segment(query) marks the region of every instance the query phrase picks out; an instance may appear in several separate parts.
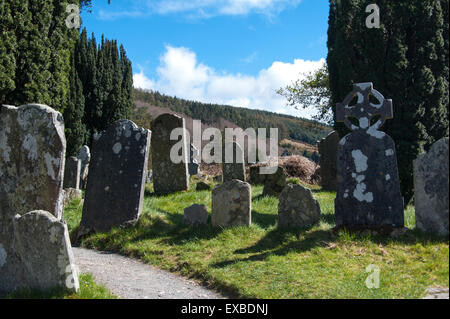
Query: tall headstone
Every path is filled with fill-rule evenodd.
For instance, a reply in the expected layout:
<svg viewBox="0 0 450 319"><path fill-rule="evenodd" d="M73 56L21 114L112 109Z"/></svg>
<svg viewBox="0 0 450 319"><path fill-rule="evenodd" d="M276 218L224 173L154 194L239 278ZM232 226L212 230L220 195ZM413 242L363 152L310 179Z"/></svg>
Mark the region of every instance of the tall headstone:
<svg viewBox="0 0 450 319"><path fill-rule="evenodd" d="M80 178L80 183L79 185L81 189L85 189L86 187L87 179L88 175L89 165L91 157L90 150L88 146L84 145L80 150L77 156L77 158L81 161Z"/></svg>
<svg viewBox="0 0 450 319"><path fill-rule="evenodd" d="M223 155L224 159L222 164L223 176L223 182L232 181L230 180L237 179L243 181L247 180L245 179L245 167L244 154L243 150L239 144L233 141L233 142L226 143Z"/></svg>
<svg viewBox="0 0 450 319"><path fill-rule="evenodd" d="M386 120L393 117L392 100L385 99L382 94L373 89L372 83L360 83L354 85L353 91L344 99L343 103L338 103L336 110L337 121L345 123L352 132L343 137L339 143L337 169L338 188L335 203L335 212L336 226L379 227L389 226L394 227L404 227L403 201L400 190L395 143L390 136L379 130ZM353 125L348 117L353 117L360 121L358 125ZM354 98L358 98L355 105L348 105ZM372 124L374 116L379 116L378 120Z"/></svg>
<svg viewBox="0 0 450 319"><path fill-rule="evenodd" d="M63 194L62 190L65 159L66 143L63 118L60 113L45 105L32 104L19 107L0 105L0 293L26 288L44 289L54 284L59 287L62 283L60 271L67 266L67 275L73 276L74 281L78 281L70 260L71 248L66 231L62 231ZM46 210L44 221L41 225L40 214L27 213L36 210ZM34 275L44 271L47 275L37 281L33 281ZM51 247L58 247L51 253ZM49 231L54 236L47 236ZM53 258L48 257L54 252ZM77 288L74 282L73 290ZM53 232L55 226L58 230Z"/></svg>
<svg viewBox="0 0 450 319"><path fill-rule="evenodd" d="M213 227L222 226L251 225L251 187L248 183L235 179L216 186L212 191L212 210L211 221Z"/></svg>
<svg viewBox="0 0 450 319"><path fill-rule="evenodd" d="M326 137L321 140L318 144L320 172L321 181L321 185L324 190L328 190L337 191L337 154L338 150L339 136L337 132L333 131Z"/></svg>
<svg viewBox="0 0 450 319"><path fill-rule="evenodd" d="M90 232L99 232L108 231L113 227L124 227L134 224L141 214L147 174L147 166L151 132L138 126L130 120L121 120L112 124L104 131L94 136L92 147L92 154L81 222L78 237L82 236Z"/></svg>
<svg viewBox="0 0 450 319"><path fill-rule="evenodd" d="M63 188L65 189L69 188L78 189L80 188L80 180L81 162L77 157L73 157L73 156L66 159L65 167L64 178Z"/></svg>
<svg viewBox="0 0 450 319"><path fill-rule="evenodd" d="M197 175L199 172L199 165L197 159L196 159L199 154L199 150L192 144L190 144L189 162L188 167L189 175Z"/></svg>
<svg viewBox="0 0 450 319"><path fill-rule="evenodd" d="M449 234L449 138L445 137L433 144L428 153L420 155L414 162L415 211L416 221L416 227L423 231L444 236Z"/></svg>
<svg viewBox="0 0 450 319"><path fill-rule="evenodd" d="M185 149L181 156L185 159L177 163L171 161L171 150L174 145L181 142L181 145L186 145L185 124L184 119L178 116L170 114L162 114L152 122L152 163L153 175L154 193L161 195L187 190L189 186L189 178L187 162L187 153ZM175 129L182 129L182 133L181 140L170 140L171 133Z"/></svg>

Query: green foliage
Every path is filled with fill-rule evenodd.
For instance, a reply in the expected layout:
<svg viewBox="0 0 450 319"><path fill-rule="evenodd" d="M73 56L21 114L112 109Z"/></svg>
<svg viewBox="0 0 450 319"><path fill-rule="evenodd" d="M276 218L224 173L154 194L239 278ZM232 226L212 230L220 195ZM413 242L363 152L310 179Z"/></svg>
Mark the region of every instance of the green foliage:
<svg viewBox="0 0 450 319"><path fill-rule="evenodd" d="M332 123L332 118L331 107L329 103L331 95L329 87L329 78L327 65L325 65L316 71L304 74L305 78L301 80L299 79L292 83L292 84L278 90L277 93L283 96L287 99L288 105L298 108L315 108L319 113L313 117L319 121L324 121L328 123Z"/></svg>
<svg viewBox="0 0 450 319"><path fill-rule="evenodd" d="M370 0L330 0L330 7L328 37L328 55L327 59L332 106L335 120L335 105L343 100L352 89L353 83L366 82L373 82L375 88L387 98L393 99L394 118L387 121L383 128L395 141L397 150L402 193L407 204L413 196L413 170L412 163L419 153L428 149L433 142L449 134L448 115L448 78L449 74L448 59L448 0L437 0L379 1L381 16L380 28L367 29L365 25L366 16L365 7L374 2ZM335 123L335 127L339 132L341 137L349 131L340 123Z"/></svg>
<svg viewBox="0 0 450 319"><path fill-rule="evenodd" d="M266 128L269 135L269 128L278 128L279 139L289 138L302 141L309 144L315 145L317 141L326 136L330 130L328 126L313 120L302 119L297 117L258 110L221 105L201 103L201 102L183 100L175 97L170 97L157 92L135 89L134 94L135 100L145 102L158 107L165 107L177 112L184 114L195 119L201 119L203 123L211 125L226 120L231 122L244 129L251 128Z"/></svg>

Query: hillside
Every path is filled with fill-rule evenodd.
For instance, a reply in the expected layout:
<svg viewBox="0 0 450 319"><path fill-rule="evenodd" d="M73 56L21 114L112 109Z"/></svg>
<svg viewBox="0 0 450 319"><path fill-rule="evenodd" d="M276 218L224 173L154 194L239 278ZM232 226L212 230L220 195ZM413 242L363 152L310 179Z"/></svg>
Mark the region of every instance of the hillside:
<svg viewBox="0 0 450 319"><path fill-rule="evenodd" d="M174 97L167 96L158 92L135 89L134 92L135 110L135 114L140 114L142 120L145 120L145 113L138 108L144 108L153 117L166 112L174 113L190 119L200 119L205 127L213 126L222 130L226 127L240 127L244 129L249 128L279 128L279 140L288 139L303 142L311 145L315 145L317 141L326 136L331 130L331 128L316 121L299 118L292 116L279 114L271 112L230 106L225 105L211 104L185 100ZM188 130L189 126L187 122Z"/></svg>

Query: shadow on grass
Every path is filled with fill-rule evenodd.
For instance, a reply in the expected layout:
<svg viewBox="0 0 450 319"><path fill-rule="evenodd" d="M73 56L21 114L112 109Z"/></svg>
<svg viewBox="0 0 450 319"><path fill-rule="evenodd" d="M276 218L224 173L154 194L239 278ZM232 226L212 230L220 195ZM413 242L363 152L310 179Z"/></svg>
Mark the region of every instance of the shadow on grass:
<svg viewBox="0 0 450 319"><path fill-rule="evenodd" d="M257 224L262 228L266 229L276 225L278 219L278 215L272 214L267 214L259 213L258 211L252 210L252 223Z"/></svg>

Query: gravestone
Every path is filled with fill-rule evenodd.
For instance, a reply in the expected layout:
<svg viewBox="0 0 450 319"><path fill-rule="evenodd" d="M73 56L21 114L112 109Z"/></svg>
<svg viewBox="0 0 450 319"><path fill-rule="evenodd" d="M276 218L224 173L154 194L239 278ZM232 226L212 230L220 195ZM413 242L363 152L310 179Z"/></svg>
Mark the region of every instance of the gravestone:
<svg viewBox="0 0 450 319"><path fill-rule="evenodd" d="M77 158L81 161L80 176L80 183L79 185L81 189L85 189L86 187L87 180L89 167L91 156L89 147L85 145L80 150L77 156Z"/></svg>
<svg viewBox="0 0 450 319"><path fill-rule="evenodd" d="M320 222L321 210L318 201L313 196L311 190L304 187L298 184L288 184L283 190L279 197L278 212L278 228L301 227L309 226Z"/></svg>
<svg viewBox="0 0 450 319"><path fill-rule="evenodd" d="M200 191L209 190L211 189L211 186L208 184L204 182L201 181L196 184L196 191Z"/></svg>
<svg viewBox="0 0 450 319"><path fill-rule="evenodd" d="M73 157L73 156L66 159L64 175L64 179L63 188L65 189L69 188L80 189L80 181L81 161L76 157Z"/></svg>
<svg viewBox="0 0 450 319"><path fill-rule="evenodd" d="M251 225L251 189L250 184L236 179L226 182L215 187L212 191L212 209L211 222L214 227L219 226Z"/></svg>
<svg viewBox="0 0 450 319"><path fill-rule="evenodd" d="M69 188L67 188L63 190L64 196L64 207L68 205L71 202L76 199L82 199L82 191L79 189Z"/></svg>
<svg viewBox="0 0 450 319"><path fill-rule="evenodd" d="M266 174L263 191L263 196L276 196L276 197L280 195L286 185L286 180L287 176L283 167L279 166L274 174Z"/></svg>
<svg viewBox="0 0 450 319"><path fill-rule="evenodd" d="M385 120L393 117L392 100L387 100L377 91L373 89L372 83L354 84L354 90L344 99L343 103L337 103L336 118L338 122L343 122L352 132L343 137L339 142L338 151L337 173L338 187L335 203L335 212L336 226L361 227L404 227L403 199L400 192L400 188L394 140L386 134L378 129L384 124ZM353 125L348 117L353 116L359 121L359 125ZM356 105L352 106L348 104L357 97ZM372 118L379 115L379 120L372 124ZM372 103L370 97L378 102Z"/></svg>
<svg viewBox="0 0 450 319"><path fill-rule="evenodd" d="M260 169L261 165L253 165L249 167L249 182L253 185L265 184L265 180L268 175L269 174L260 174Z"/></svg>
<svg viewBox="0 0 450 319"><path fill-rule="evenodd" d="M321 185L324 190L328 190L337 191L337 154L338 150L339 136L337 132L333 131L326 137L321 140L318 144L318 150L320 155L319 160L320 169Z"/></svg>
<svg viewBox="0 0 450 319"><path fill-rule="evenodd" d="M153 171L150 169L147 176L146 183L151 183L153 179Z"/></svg>
<svg viewBox="0 0 450 319"><path fill-rule="evenodd" d="M225 150L224 150L222 167L223 173L223 182L232 181L230 180L237 179L243 181L247 180L245 179L245 170L244 153L240 145L233 141L225 144Z"/></svg>
<svg viewBox="0 0 450 319"><path fill-rule="evenodd" d="M184 209L184 213L183 222L186 224L193 226L205 225L208 223L208 219L209 215L207 209L205 205L194 204Z"/></svg>
<svg viewBox="0 0 450 319"><path fill-rule="evenodd" d="M41 286L36 286L29 281L32 275L41 271L46 271L38 268L49 266L52 271L63 265L55 264L57 260L46 259L48 245L54 244L60 247L66 246L60 256L71 254L70 244L62 243L62 237L51 237L48 243L49 237L45 236L46 227L40 228L33 222L34 218L24 217L27 213L37 210L45 210L55 217L52 222L61 220L63 211L63 193L62 189L65 159L66 143L63 118L60 113L45 105L34 104L17 107L4 105L0 106L0 292L8 292L31 286L40 289L46 288L47 284L40 281ZM25 229L36 230L31 241L39 241L42 245L40 252L34 251L21 250L15 245L24 233L18 232L17 224L22 226L22 222L28 225ZM31 258L35 258L36 263L23 264ZM60 273L54 273L56 280ZM74 272L74 280L78 280ZM55 280L47 283L54 284ZM19 224L15 222L22 220Z"/></svg>
<svg viewBox="0 0 450 319"><path fill-rule="evenodd" d="M190 144L190 151L189 162L188 167L189 175L197 175L199 172L199 166L198 162L196 158L199 154L199 150L192 144Z"/></svg>
<svg viewBox="0 0 450 319"><path fill-rule="evenodd" d="M184 119L178 116L170 114L162 114L152 122L152 162L154 190L155 194L162 195L187 190L189 186L189 178L187 162L188 153L184 149L183 159L180 163L174 163L171 159L171 148L180 141L176 140L170 140L171 131L180 127L183 131L181 144L186 146L185 123Z"/></svg>
<svg viewBox="0 0 450 319"><path fill-rule="evenodd" d="M445 137L433 144L428 153L420 155L414 162L415 211L416 221L416 227L424 231L444 236L449 234L449 138Z"/></svg>
<svg viewBox="0 0 450 319"><path fill-rule="evenodd" d="M108 231L113 227L124 227L134 224L141 214L146 180L148 156L150 144L151 131L139 127L130 120L121 120L112 124L104 131L94 136L88 180L78 238L90 232L101 232Z"/></svg>

